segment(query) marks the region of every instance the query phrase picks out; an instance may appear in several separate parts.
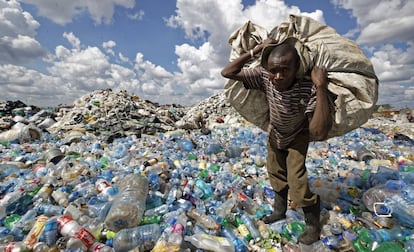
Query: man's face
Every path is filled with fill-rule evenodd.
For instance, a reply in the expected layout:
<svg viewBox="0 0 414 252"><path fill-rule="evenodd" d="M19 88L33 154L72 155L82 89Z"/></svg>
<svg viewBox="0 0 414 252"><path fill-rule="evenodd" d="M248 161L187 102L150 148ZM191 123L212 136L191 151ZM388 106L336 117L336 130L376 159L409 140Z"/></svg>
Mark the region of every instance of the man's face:
<svg viewBox="0 0 414 252"><path fill-rule="evenodd" d="M270 53L268 60L267 69L270 73L272 83L278 91L285 91L289 89L293 85L298 67L292 53L286 53L282 54L278 53Z"/></svg>

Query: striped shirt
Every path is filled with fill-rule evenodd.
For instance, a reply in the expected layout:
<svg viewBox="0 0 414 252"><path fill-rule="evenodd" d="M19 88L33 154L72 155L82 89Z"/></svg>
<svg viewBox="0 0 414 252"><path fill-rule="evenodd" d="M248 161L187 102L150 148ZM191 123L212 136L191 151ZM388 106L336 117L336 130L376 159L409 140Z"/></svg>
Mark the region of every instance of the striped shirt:
<svg viewBox="0 0 414 252"><path fill-rule="evenodd" d="M243 81L245 88L262 90L266 95L269 106L269 110L270 120L268 132L269 141L272 147L280 149L285 149L303 129L308 127L308 113L313 113L316 106L316 86L310 81L296 82L290 89L282 92L276 90L270 79L269 73L263 67L257 67L253 68L248 68L244 69L244 79Z"/></svg>

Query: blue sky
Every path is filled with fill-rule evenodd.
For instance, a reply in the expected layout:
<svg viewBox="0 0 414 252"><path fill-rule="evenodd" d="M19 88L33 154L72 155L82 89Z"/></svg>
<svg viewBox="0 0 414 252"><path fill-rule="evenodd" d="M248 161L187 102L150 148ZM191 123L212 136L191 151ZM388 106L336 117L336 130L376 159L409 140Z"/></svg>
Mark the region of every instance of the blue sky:
<svg viewBox="0 0 414 252"><path fill-rule="evenodd" d="M191 105L222 91L226 80L221 77L220 70L228 62L230 47L227 42L230 34L248 20L269 30L285 20L290 13L307 15L334 28L338 33L356 41L372 62L380 82L378 104L388 103L397 108L414 107L413 65L414 23L414 1L394 0L383 1L371 0L332 0L320 1L288 0L284 1L272 0L247 1L233 0L106 0L102 1L86 0L59 1L53 0L0 0L0 100L20 100L29 105L46 106L55 106L59 104L71 104L80 97L98 89L123 89L142 98L163 104L175 103L185 105Z"/></svg>

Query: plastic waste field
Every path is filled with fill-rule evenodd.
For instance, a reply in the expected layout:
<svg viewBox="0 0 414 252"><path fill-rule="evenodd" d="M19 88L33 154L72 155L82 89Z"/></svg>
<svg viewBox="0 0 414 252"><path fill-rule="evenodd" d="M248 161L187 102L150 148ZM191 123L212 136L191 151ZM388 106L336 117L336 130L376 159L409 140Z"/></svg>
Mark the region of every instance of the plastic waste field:
<svg viewBox="0 0 414 252"><path fill-rule="evenodd" d="M45 130L36 132L40 135L30 140L19 138L2 141L0 147L0 251L362 251L414 251L414 142L410 136L412 125L400 123L400 119L373 118L365 125L340 137L335 137L323 142L312 142L309 149L307 165L311 189L320 195L322 202L321 221L323 225L320 241L308 246L298 244L297 240L304 229L303 212L290 201L286 219L265 225L260 219L272 212L273 192L267 179L266 168L266 133L247 123L222 123L210 124L209 130L170 129L162 132L119 135L115 137L93 134L80 130L49 132Z"/></svg>

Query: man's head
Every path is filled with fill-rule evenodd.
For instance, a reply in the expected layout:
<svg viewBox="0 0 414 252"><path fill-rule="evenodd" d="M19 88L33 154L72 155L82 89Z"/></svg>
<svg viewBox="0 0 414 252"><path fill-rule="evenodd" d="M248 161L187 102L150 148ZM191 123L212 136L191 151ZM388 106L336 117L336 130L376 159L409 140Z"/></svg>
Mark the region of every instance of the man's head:
<svg viewBox="0 0 414 252"><path fill-rule="evenodd" d="M265 48L262 55L262 64L264 68L268 70L271 74L271 81L275 86L277 90L282 91L288 90L292 85L295 81L297 72L299 68L300 64L300 59L297 51L294 46L288 43L284 43L277 45L272 45Z"/></svg>

